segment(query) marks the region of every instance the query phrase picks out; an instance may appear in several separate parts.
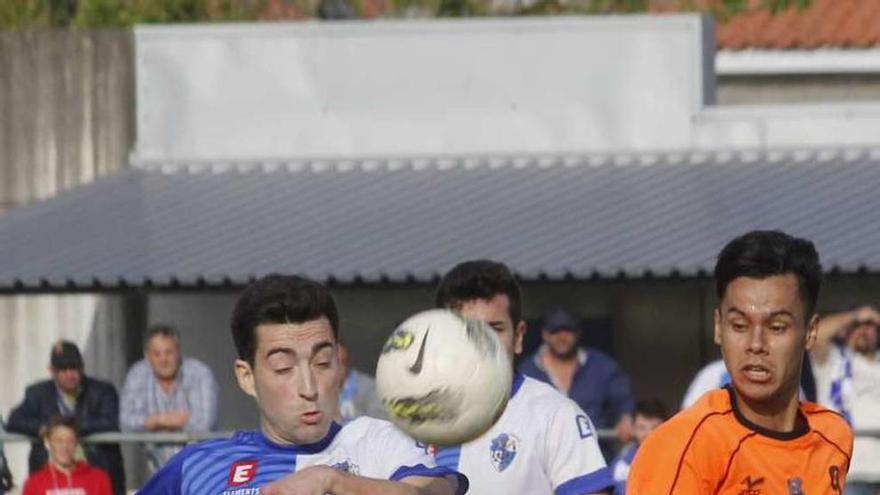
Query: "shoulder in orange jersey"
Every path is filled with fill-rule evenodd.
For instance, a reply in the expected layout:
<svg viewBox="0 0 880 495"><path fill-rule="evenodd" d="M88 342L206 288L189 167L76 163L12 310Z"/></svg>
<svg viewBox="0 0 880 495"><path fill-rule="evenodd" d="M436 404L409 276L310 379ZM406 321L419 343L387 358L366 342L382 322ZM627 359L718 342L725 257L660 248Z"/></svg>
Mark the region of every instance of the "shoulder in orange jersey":
<svg viewBox="0 0 880 495"><path fill-rule="evenodd" d="M655 430L640 448L634 460L627 485L627 495L778 495L841 495L852 452L853 434L845 420L836 413L812 403L801 402L798 423L794 431L783 433L767 430L748 421L734 408L733 391L729 387L708 392L693 406L681 412Z"/></svg>

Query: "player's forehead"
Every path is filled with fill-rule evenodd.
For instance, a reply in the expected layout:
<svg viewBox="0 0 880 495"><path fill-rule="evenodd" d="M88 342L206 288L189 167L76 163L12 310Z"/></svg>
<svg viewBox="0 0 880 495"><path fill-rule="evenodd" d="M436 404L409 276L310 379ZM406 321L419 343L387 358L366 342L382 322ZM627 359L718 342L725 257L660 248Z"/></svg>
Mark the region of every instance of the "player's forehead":
<svg viewBox="0 0 880 495"><path fill-rule="evenodd" d="M785 274L761 278L745 277L738 277L729 283L719 304L723 316L732 317L767 318L781 316L792 316L796 317L803 314L803 305L797 276L793 274Z"/></svg>
<svg viewBox="0 0 880 495"><path fill-rule="evenodd" d="M462 301L457 309L463 316L474 319L482 320L491 323L499 323L507 325L512 325L510 314L510 298L505 294L497 294L487 298L479 298Z"/></svg>
<svg viewBox="0 0 880 495"><path fill-rule="evenodd" d="M335 345L335 340L329 320L323 316L319 318L299 323L266 323L256 326L256 353L257 359L265 359L270 355L280 350L288 354L308 357L316 350L322 350L328 347L318 345L328 342Z"/></svg>

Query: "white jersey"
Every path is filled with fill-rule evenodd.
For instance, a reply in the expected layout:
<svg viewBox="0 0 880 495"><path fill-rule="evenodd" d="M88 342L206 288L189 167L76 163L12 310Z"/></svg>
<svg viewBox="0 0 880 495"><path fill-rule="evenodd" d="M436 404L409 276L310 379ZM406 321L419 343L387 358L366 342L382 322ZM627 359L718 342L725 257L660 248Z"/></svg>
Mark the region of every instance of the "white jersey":
<svg viewBox="0 0 880 495"><path fill-rule="evenodd" d="M855 429L880 430L880 353L871 358L855 353L844 347L833 346L824 360L813 359L813 368L816 381L818 402L843 414ZM880 482L880 439L868 436L856 436L854 440L852 461L848 471L847 479L851 481L872 482Z"/></svg>
<svg viewBox="0 0 880 495"><path fill-rule="evenodd" d="M703 395L710 390L720 388L732 382L731 378L723 360L719 359L708 364L699 371L689 386L682 402L681 409L685 409L691 406Z"/></svg>
<svg viewBox="0 0 880 495"><path fill-rule="evenodd" d="M434 453L438 465L463 473L470 481L470 493L481 495L492 494L517 495L578 495L600 492L611 487L614 483L600 450L594 428L589 418L578 405L548 384L516 374L510 400L500 419L482 436L461 446L428 450Z"/></svg>
<svg viewBox="0 0 880 495"><path fill-rule="evenodd" d="M292 446L275 444L259 432L238 432L230 439L208 441L185 448L148 481L139 493L154 495L257 495L262 487L278 479L310 466L324 465L359 476L398 481L411 476L444 476L452 474L448 469L436 467L434 459L416 446L412 440L387 421L361 417L341 427L334 423L325 438L315 444ZM460 477L459 495L466 490L467 482Z"/></svg>

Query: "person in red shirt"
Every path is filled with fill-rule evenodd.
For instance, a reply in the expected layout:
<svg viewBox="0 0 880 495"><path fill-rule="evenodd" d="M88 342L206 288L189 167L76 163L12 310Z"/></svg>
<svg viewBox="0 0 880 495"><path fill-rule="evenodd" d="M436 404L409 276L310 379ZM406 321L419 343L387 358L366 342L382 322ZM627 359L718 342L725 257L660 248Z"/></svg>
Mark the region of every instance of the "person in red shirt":
<svg viewBox="0 0 880 495"><path fill-rule="evenodd" d="M54 416L46 426L43 437L49 459L45 466L33 473L26 481L21 495L113 495L109 476L101 469L91 466L82 460L77 460L77 453L79 445L79 435L75 419L71 417Z"/></svg>

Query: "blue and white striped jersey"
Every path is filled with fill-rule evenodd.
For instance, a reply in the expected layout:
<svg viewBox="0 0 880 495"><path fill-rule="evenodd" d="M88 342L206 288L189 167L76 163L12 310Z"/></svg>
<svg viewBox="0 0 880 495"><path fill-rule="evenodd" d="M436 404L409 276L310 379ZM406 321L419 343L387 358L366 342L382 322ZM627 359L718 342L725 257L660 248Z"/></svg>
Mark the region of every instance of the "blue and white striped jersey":
<svg viewBox="0 0 880 495"><path fill-rule="evenodd" d="M435 455L438 465L459 471L468 477L472 494L536 495L581 495L609 490L613 485L613 479L600 450L592 422L580 407L548 384L517 374L514 379L511 397L503 414L489 430L477 439L457 447L441 448L426 447L427 451Z"/></svg>
<svg viewBox="0 0 880 495"><path fill-rule="evenodd" d="M398 481L411 476L445 476L455 472L446 468L436 466L432 457L416 446L412 440L387 421L361 417L343 426L334 423L325 438L314 444L294 446L277 445L258 432L238 432L231 439L213 440L189 446L174 457L148 481L139 493L153 495L255 495L261 493L259 488L308 466L325 465L361 476ZM467 491L467 479L459 474L459 495Z"/></svg>

